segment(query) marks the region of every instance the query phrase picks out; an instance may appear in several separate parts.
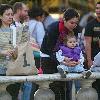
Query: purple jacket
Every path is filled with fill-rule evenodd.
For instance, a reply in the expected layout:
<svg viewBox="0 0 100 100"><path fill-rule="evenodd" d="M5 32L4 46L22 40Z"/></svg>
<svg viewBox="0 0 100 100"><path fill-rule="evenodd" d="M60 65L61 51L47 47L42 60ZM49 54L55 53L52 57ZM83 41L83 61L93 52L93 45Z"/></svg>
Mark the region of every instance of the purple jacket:
<svg viewBox="0 0 100 100"><path fill-rule="evenodd" d="M60 46L60 48L62 51L62 55L69 58L72 58L73 61L78 61L80 59L80 55L81 51L80 47L70 48L69 48L65 46Z"/></svg>

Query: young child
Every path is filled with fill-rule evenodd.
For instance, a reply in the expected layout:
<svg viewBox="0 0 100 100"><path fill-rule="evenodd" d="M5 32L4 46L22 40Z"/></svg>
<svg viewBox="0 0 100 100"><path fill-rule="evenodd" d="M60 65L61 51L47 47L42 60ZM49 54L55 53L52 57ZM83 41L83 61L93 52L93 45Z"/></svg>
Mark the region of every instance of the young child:
<svg viewBox="0 0 100 100"><path fill-rule="evenodd" d="M60 63L61 64L57 66L58 71L61 75L62 78L65 78L67 73L70 72L75 72L80 73L85 71L85 69L83 67L84 58L81 50L80 47L79 47L75 36L71 34L72 35L68 35L64 38L63 43L64 44L60 46L60 50L57 52L56 53L56 57L57 59ZM66 63L67 62L69 61L73 61L75 64L75 66L67 66ZM86 72L86 75L90 76L88 72L88 75Z"/></svg>

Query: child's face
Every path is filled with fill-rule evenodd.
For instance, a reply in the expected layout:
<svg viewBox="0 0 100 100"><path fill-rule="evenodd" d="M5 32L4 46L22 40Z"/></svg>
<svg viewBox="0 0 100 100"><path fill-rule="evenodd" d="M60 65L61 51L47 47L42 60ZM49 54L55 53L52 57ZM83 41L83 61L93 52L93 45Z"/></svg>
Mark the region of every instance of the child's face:
<svg viewBox="0 0 100 100"><path fill-rule="evenodd" d="M77 43L76 39L74 38L69 38L67 42L67 46L70 48L72 48L76 47Z"/></svg>

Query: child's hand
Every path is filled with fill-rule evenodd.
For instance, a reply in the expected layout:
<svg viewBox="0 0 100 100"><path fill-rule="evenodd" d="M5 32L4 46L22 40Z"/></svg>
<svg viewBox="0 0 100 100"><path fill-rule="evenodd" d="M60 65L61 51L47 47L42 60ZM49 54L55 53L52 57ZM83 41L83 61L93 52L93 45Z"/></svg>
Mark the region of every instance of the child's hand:
<svg viewBox="0 0 100 100"><path fill-rule="evenodd" d="M65 57L64 60L64 62L69 63L67 62L71 61L72 58Z"/></svg>
<svg viewBox="0 0 100 100"><path fill-rule="evenodd" d="M80 61L76 61L77 66L79 63L80 65Z"/></svg>
<svg viewBox="0 0 100 100"><path fill-rule="evenodd" d="M67 66L73 67L77 65L76 62L77 61L71 61L67 62L63 61L62 63Z"/></svg>

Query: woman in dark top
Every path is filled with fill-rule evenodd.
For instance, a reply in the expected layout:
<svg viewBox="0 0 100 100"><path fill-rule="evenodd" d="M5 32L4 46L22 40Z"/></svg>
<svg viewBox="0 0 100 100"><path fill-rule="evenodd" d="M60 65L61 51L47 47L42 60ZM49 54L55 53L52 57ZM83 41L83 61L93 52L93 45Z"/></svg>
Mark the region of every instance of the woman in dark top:
<svg viewBox="0 0 100 100"><path fill-rule="evenodd" d="M67 9L64 13L63 19L58 20L60 21L55 22L48 26L46 35L44 37L41 47L41 63L43 71L43 73L47 74L56 73L57 71L57 67L58 63L55 55L56 54L55 52L59 49L59 45L63 44L63 39L66 35L67 34L71 33L71 31L73 31L76 27L78 23L79 19L79 15L77 11L75 9L71 8ZM50 85L50 87L55 93L56 100L59 100L60 97L58 96L62 94L62 98L61 96L62 100L64 100L63 96L64 94L64 85L62 82L60 85L60 82L54 82L54 83ZM66 65L70 66L74 66L76 65L75 62L71 61L70 60L70 59L65 59L65 61L67 60ZM68 93L69 95L69 91L67 91ZM76 34L75 32L74 34ZM61 94L59 94L60 92ZM68 99L68 96L67 97Z"/></svg>
<svg viewBox="0 0 100 100"><path fill-rule="evenodd" d="M46 73L53 73L57 72L56 66L57 68L57 62L55 56L55 51L59 49L59 45L63 44L63 37L65 37L67 33L68 34L71 32L69 31L73 31L74 27L75 29L77 25L79 20L79 14L74 9L70 8L71 9L67 9L64 13L63 19L60 19L60 21L52 23L49 27L48 26L47 32L44 38L43 42L41 46L41 50L42 54L41 53L42 58L41 61L42 59L42 64L43 72ZM74 63L70 61L69 61L68 65L69 64L72 66L74 66Z"/></svg>

